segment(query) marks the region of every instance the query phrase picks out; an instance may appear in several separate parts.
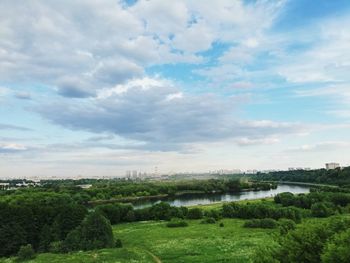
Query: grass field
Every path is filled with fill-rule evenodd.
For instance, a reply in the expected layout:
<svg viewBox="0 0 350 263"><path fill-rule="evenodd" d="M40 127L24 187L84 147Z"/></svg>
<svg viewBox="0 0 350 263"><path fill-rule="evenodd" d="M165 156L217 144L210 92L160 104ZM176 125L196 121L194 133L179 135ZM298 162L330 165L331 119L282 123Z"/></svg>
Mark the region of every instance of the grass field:
<svg viewBox="0 0 350 263"><path fill-rule="evenodd" d="M200 224L200 220L189 220L189 227L179 228L167 228L164 222L143 222L114 225L113 230L116 237L121 239L123 243L123 248L119 249L106 249L90 252L81 252L69 254L39 254L36 259L27 262L38 263L54 263L58 262L73 263L77 262L86 263L99 262L103 263L146 262L167 262L171 263L192 262L250 262L255 249L258 245L273 242L272 234L277 230L252 229L242 228L244 220L234 219L223 219L224 227L219 227L219 224ZM16 262L12 259L0 260L1 263L9 262Z"/></svg>

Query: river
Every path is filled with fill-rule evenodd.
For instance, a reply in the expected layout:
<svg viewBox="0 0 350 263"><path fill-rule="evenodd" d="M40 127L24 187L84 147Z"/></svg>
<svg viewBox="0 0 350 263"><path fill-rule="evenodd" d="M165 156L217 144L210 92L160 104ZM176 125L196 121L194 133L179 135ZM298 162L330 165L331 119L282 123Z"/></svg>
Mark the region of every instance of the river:
<svg viewBox="0 0 350 263"><path fill-rule="evenodd" d="M272 197L279 193L286 192L290 192L296 194L303 193L307 193L311 190L309 186L295 185L283 184L279 184L276 189L255 191L245 191L237 193L229 193L221 194L223 193L213 194L189 194L178 196L174 198L168 198L160 200L140 200L132 204L136 209L148 207L153 205L162 201L168 203L173 206L179 207L182 206L186 206L203 205L221 202L226 202L244 200L248 200Z"/></svg>

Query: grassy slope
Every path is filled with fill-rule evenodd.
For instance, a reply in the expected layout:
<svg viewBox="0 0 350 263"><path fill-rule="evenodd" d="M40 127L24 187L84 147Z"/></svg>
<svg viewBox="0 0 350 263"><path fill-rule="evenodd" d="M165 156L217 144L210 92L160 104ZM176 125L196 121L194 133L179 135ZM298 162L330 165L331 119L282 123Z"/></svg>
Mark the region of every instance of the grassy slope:
<svg viewBox="0 0 350 263"><path fill-rule="evenodd" d="M97 262L113 263L120 262L172 262L177 263L186 262L249 262L256 246L263 243L269 242L273 242L271 234L277 230L247 229L242 227L244 220L234 219L226 219L222 221L226 227L221 227L217 224L213 225L204 224L200 224L198 220L193 220L189 221L190 226L183 228L167 228L164 222L145 222L122 224L113 227L115 235L123 241L124 248L120 249L105 249L93 252L82 252L70 254L40 254L36 259L28 262L38 263L51 262L49 263L64 262L71 263L80 262L84 263ZM8 262L15 262L11 259L0 260L1 263Z"/></svg>
<svg viewBox="0 0 350 263"><path fill-rule="evenodd" d="M162 262L175 262L179 263L184 262L249 262L255 247L260 244L266 242L272 242L272 238L270 234L274 230L248 229L242 227L244 221L236 219L227 219L222 221L226 227L220 228L218 224L212 225L204 224L200 224L198 220L189 221L190 226L183 228L166 228L164 222L123 224L115 227L115 234L123 240L126 247L140 247L151 252L162 260Z"/></svg>

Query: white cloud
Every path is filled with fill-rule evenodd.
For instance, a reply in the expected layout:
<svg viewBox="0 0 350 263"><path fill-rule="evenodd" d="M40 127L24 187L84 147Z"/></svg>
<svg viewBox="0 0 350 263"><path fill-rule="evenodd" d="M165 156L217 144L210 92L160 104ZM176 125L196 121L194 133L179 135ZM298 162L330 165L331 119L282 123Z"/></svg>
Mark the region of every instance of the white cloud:
<svg viewBox="0 0 350 263"><path fill-rule="evenodd" d="M312 41L306 49L294 54L285 59L278 72L290 82L301 83L308 83L317 82L321 83L330 82L349 82L350 78L348 73L350 68L350 48L349 50L350 33L347 29L350 25L350 18L347 16L324 20L312 25L312 28L305 28L300 35L301 38L306 37L311 34L313 37Z"/></svg>
<svg viewBox="0 0 350 263"><path fill-rule="evenodd" d="M286 134L297 134L305 131L306 127L298 123L276 122L267 120L253 121L243 121L234 116L235 100L230 98L224 98L210 94L203 94L194 96L180 91L176 86L168 80L146 78L138 80L132 80L124 85L118 85L115 89L102 92L95 98L77 104L68 100L63 100L49 105L45 105L38 110L40 114L54 123L76 130L85 130L95 133L112 133L127 139L142 142L142 147L155 150L166 150L181 149L184 145L197 142L214 141L219 141L229 138L238 138L245 137L256 142L262 142L264 137Z"/></svg>
<svg viewBox="0 0 350 263"><path fill-rule="evenodd" d="M350 147L350 142L346 141L324 141L326 142L322 142L314 144L305 144L298 147L287 149L287 152L297 152L295 153L302 152L328 152L336 150L346 149Z"/></svg>
<svg viewBox="0 0 350 263"><path fill-rule="evenodd" d="M0 143L0 153L10 153L14 152L23 151L27 150L26 146L22 145L23 144L11 143Z"/></svg>

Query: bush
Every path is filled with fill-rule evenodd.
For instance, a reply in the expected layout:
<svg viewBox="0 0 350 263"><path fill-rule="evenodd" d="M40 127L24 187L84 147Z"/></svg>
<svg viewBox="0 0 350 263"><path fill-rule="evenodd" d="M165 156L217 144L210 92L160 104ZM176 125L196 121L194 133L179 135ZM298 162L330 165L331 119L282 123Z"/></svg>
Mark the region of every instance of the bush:
<svg viewBox="0 0 350 263"><path fill-rule="evenodd" d="M210 210L208 210L204 211L204 216L209 218L213 218L217 221L218 220L222 217L220 211L212 209Z"/></svg>
<svg viewBox="0 0 350 263"><path fill-rule="evenodd" d="M19 261L29 260L35 258L35 253L31 245L29 243L28 245L22 246L20 248L17 255Z"/></svg>
<svg viewBox="0 0 350 263"><path fill-rule="evenodd" d="M263 218L265 219L261 219L260 222L260 228L277 228L277 224L278 225L276 220L269 218Z"/></svg>
<svg viewBox="0 0 350 263"><path fill-rule="evenodd" d="M210 218L206 218L201 221L202 224L215 224L216 222L215 218L209 217Z"/></svg>
<svg viewBox="0 0 350 263"><path fill-rule="evenodd" d="M50 242L49 251L49 252L54 253L61 253L65 251L64 246L62 241L56 241L51 243Z"/></svg>
<svg viewBox="0 0 350 263"><path fill-rule="evenodd" d="M122 248L123 247L122 242L120 239L116 239L115 246L117 248Z"/></svg>
<svg viewBox="0 0 350 263"><path fill-rule="evenodd" d="M296 228L296 224L293 220L289 219L281 219L279 220L278 221L279 228L280 230L280 234L283 235L287 234L290 230L294 230Z"/></svg>
<svg viewBox="0 0 350 263"><path fill-rule="evenodd" d="M332 215L335 213L335 209L333 204L328 202L317 202L311 206L311 212L312 216L317 217L327 217Z"/></svg>
<svg viewBox="0 0 350 263"><path fill-rule="evenodd" d="M224 223L221 222L219 225L220 227L224 227Z"/></svg>
<svg viewBox="0 0 350 263"><path fill-rule="evenodd" d="M289 192L282 192L284 193L277 194L274 198L275 203L279 203L283 205L284 206L289 206L294 205L294 194Z"/></svg>
<svg viewBox="0 0 350 263"><path fill-rule="evenodd" d="M247 228L259 228L260 226L260 220L258 219L251 219L253 220L249 220L245 221L245 222L243 226Z"/></svg>
<svg viewBox="0 0 350 263"><path fill-rule="evenodd" d="M272 219L286 218L291 219L296 222L300 222L302 217L301 209L292 206L288 207L279 207L275 205L271 204L259 203L243 204L239 204L232 202L234 203L224 204L223 207L223 217L234 218L253 219L274 218Z"/></svg>
<svg viewBox="0 0 350 263"><path fill-rule="evenodd" d="M203 218L203 211L199 208L192 208L194 209L189 209L188 211L187 218L190 219L199 219Z"/></svg>
<svg viewBox="0 0 350 263"><path fill-rule="evenodd" d="M173 219L165 225L168 227L172 227L170 228L177 227L184 227L188 226L188 223L186 221L179 219Z"/></svg>

